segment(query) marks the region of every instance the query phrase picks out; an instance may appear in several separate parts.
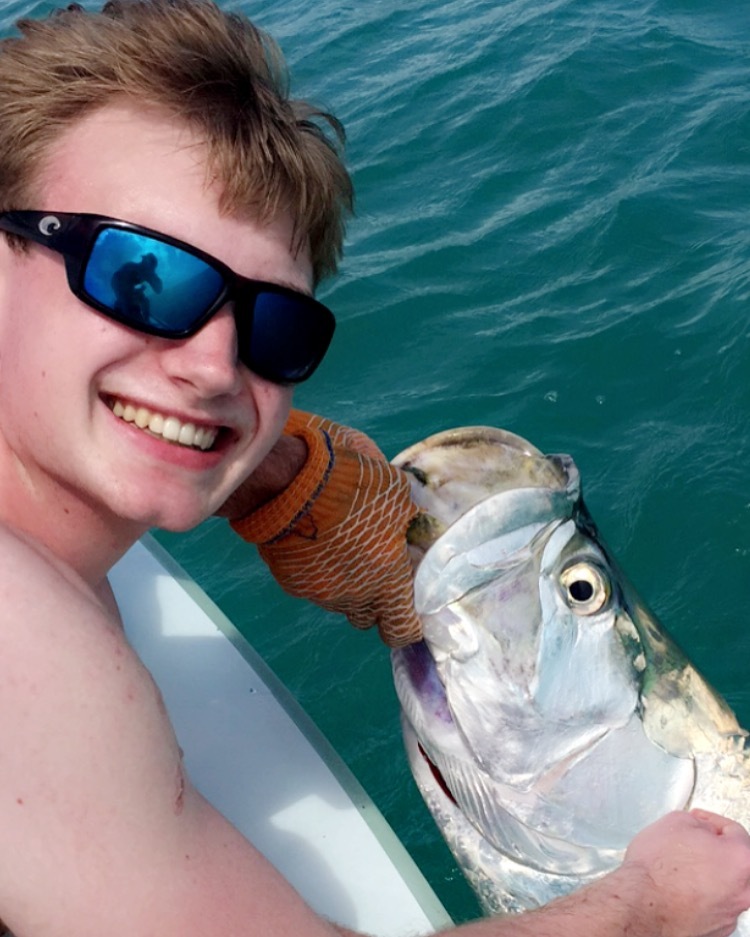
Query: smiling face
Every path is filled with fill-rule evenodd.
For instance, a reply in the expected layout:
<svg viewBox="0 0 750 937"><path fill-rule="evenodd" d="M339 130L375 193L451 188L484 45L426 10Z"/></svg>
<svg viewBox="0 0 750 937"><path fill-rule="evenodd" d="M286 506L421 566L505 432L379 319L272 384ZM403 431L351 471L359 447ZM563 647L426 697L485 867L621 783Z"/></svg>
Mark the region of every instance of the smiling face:
<svg viewBox="0 0 750 937"><path fill-rule="evenodd" d="M142 334L108 319L82 304L68 289L62 256L32 244L26 253L13 252L2 239L0 253L0 506L11 523L14 510L48 515L47 524L60 512L84 525L88 514L104 520L113 533L127 529L130 537L151 526L186 530L213 512L262 459L279 436L291 402L291 390L262 380L237 362L232 308L223 308L193 338L168 340ZM135 222L196 245L243 275L310 291L312 272L307 252L292 249L293 219L283 213L267 226L218 214L217 191L208 186L201 141L162 113L120 104L92 113L56 141L41 177L37 204L19 207L66 212L91 212Z"/></svg>

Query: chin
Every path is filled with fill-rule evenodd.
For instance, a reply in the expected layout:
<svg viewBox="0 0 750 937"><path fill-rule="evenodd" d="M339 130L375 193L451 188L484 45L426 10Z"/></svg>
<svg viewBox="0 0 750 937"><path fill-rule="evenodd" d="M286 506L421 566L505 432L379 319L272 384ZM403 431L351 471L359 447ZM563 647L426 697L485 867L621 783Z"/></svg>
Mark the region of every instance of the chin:
<svg viewBox="0 0 750 937"><path fill-rule="evenodd" d="M139 510L131 505L129 510L124 506L115 512L123 519L125 519L145 531L151 529L158 529L170 532L179 533L191 530L198 526L218 509L219 504L201 502L197 503L193 498L190 503L181 503L161 504L155 509L145 509Z"/></svg>
<svg viewBox="0 0 750 937"><path fill-rule="evenodd" d="M196 510L194 506L190 509L182 511L176 509L170 512L161 512L159 517L154 520L151 526L173 533L182 533L192 530L214 514L219 505L212 505L208 509L205 505L203 510Z"/></svg>
<svg viewBox="0 0 750 937"><path fill-rule="evenodd" d="M187 521L163 522L155 523L150 527L172 533L184 533L194 529L198 526L211 515L207 515L199 518Z"/></svg>

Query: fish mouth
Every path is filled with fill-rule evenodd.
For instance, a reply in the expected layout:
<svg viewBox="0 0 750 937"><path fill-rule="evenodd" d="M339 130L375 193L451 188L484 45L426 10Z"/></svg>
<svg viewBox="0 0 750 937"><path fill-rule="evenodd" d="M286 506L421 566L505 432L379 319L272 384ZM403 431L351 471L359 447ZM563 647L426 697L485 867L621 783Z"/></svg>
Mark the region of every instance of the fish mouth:
<svg viewBox="0 0 750 937"><path fill-rule="evenodd" d="M565 492L578 474L569 456L546 455L525 439L507 430L485 426L470 426L451 429L435 434L411 446L394 458L393 464L404 471L410 479L412 499L421 510L410 523L406 538L415 573L429 549L459 520L487 499L520 489L544 489L550 492Z"/></svg>
<svg viewBox="0 0 750 937"><path fill-rule="evenodd" d="M470 426L440 432L404 450L393 460L393 464L410 475L413 501L431 518L426 531L423 518L411 534L410 543L423 542L426 535L434 538L469 509L493 494L522 487L564 489L569 480L563 464L556 456L547 456L525 439L509 431L487 426Z"/></svg>
<svg viewBox="0 0 750 937"><path fill-rule="evenodd" d="M417 747L418 752L426 764L436 783L444 795L458 808L458 803L453 793L450 789L446 781L444 776L440 770L430 758L419 741Z"/></svg>

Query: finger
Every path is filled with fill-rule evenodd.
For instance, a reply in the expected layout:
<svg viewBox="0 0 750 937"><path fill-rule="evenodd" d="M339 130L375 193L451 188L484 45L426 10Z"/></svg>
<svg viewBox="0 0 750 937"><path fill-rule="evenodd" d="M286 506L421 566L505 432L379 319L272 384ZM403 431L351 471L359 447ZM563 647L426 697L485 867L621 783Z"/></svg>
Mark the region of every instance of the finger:
<svg viewBox="0 0 750 937"><path fill-rule="evenodd" d="M307 414L297 411L297 420L301 420L307 426L324 430L329 436L334 446L342 446L369 457L384 461L385 457L376 443L365 434L348 426L335 423L323 417L313 414ZM289 431L289 422L285 431Z"/></svg>
<svg viewBox="0 0 750 937"><path fill-rule="evenodd" d="M748 836L747 832L741 824L727 817L699 808L694 808L689 811L690 815L700 822L705 826L710 828L719 835L741 835Z"/></svg>
<svg viewBox="0 0 750 937"><path fill-rule="evenodd" d="M378 630L381 638L390 648L401 648L422 639L422 624L416 615L410 602L409 604L398 608L389 607L387 615L383 615L378 622Z"/></svg>

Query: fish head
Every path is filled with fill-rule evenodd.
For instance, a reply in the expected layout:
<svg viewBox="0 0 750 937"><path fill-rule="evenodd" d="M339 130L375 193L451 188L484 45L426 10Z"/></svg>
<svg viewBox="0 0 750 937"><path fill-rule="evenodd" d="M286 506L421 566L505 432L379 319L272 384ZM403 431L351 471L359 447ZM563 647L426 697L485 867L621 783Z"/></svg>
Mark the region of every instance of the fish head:
<svg viewBox="0 0 750 937"><path fill-rule="evenodd" d="M525 739L531 728L554 759L580 724L626 719L637 703L637 655L628 654L619 631L630 631L618 578L582 500L578 470L570 456L545 455L520 437L501 429L470 427L439 434L405 451L394 462L411 475L414 499L424 513L408 536L415 568L415 606L423 624L425 640L454 706L461 711L469 741L474 732L481 738L481 750L486 758L489 729L502 752L490 753L495 765L499 757L520 776L537 769L522 762L538 756L508 743L512 725Z"/></svg>
<svg viewBox="0 0 750 937"><path fill-rule="evenodd" d="M443 829L472 825L484 852L495 850L509 860L547 875L597 875L617 862L633 834L666 811L686 805L695 779L692 762L667 751L649 737L643 725L643 685L649 674L642 612L600 537L582 498L579 472L569 455L545 455L519 436L491 427L469 427L438 434L402 452L393 462L411 475L413 498L423 511L408 536L414 567L415 607L423 625L424 641L393 654L395 683L402 707L407 745L425 757L446 793ZM422 794L433 783L423 771Z"/></svg>

